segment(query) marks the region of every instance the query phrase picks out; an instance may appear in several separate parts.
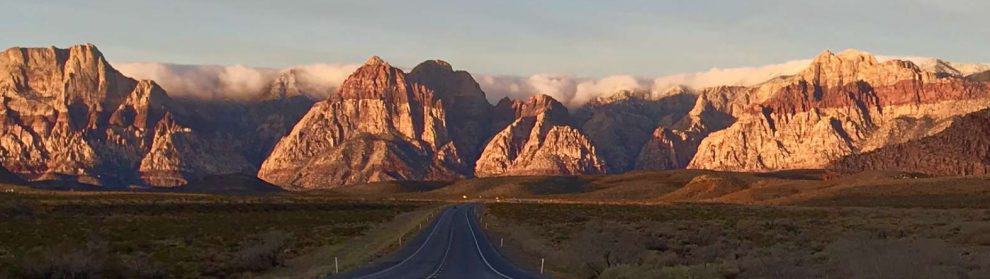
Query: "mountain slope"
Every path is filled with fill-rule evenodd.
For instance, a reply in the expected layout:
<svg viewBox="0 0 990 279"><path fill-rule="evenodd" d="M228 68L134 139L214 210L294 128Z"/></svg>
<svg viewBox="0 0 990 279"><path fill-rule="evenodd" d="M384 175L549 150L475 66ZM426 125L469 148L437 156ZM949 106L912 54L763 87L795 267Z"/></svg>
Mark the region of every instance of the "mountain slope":
<svg viewBox="0 0 990 279"><path fill-rule="evenodd" d="M953 76L940 77L934 73L923 71L911 62L895 60L880 63L873 55L853 50L836 54L826 52L821 54L804 71L794 76L779 78L750 89L737 98L745 103L743 109L733 112L736 122L724 130L712 133L701 142L696 155L690 164L691 168L744 171L761 171L804 168L821 168L845 156L907 141L939 132L946 125L937 125L944 119L990 107L990 89L986 83L980 83Z"/></svg>
<svg viewBox="0 0 990 279"><path fill-rule="evenodd" d="M696 100L697 96L684 87L675 87L673 91L666 92L663 97L655 98L649 96L649 92L620 92L607 98L599 98L592 101L578 109L574 117L582 130L595 145L605 161L610 172L622 172L634 169L637 157L643 147L657 128L661 126L670 126L686 115Z"/></svg>
<svg viewBox="0 0 990 279"><path fill-rule="evenodd" d="M255 140L260 137L233 127L257 126L254 121L236 125L218 120L227 112L172 98L153 81L132 79L117 72L94 45L78 45L67 49L51 48L11 48L0 54L0 128L0 160L5 168L30 180L67 180L110 187L122 187L132 185L170 187L181 185L204 175L234 173L254 173L260 163L264 144ZM294 123L291 114L281 106L276 109L257 113L257 119L280 118ZM272 139L283 135L277 127L266 126Z"/></svg>
<svg viewBox="0 0 990 279"><path fill-rule="evenodd" d="M952 124L937 134L905 142L884 147L860 154L856 154L845 157L834 163L831 167L845 171L890 170L923 173L938 175L983 175L990 174L990 110L983 110L948 120Z"/></svg>
<svg viewBox="0 0 990 279"><path fill-rule="evenodd" d="M466 176L466 164L448 133L448 120L443 103L434 90L422 84L411 81L407 74L376 57L372 57L346 80L336 94L314 106L276 146L259 171L258 177L274 184L291 188L314 188L390 180L426 180L449 179Z"/></svg>
<svg viewBox="0 0 990 279"><path fill-rule="evenodd" d="M505 127L494 135L488 143L476 165L475 173L478 177L521 175L559 175L598 174L606 171L604 162L599 158L595 148L585 135L572 125L566 107L547 95L537 95L524 102L503 99L496 107L498 123L495 127ZM509 124L503 125L510 119Z"/></svg>

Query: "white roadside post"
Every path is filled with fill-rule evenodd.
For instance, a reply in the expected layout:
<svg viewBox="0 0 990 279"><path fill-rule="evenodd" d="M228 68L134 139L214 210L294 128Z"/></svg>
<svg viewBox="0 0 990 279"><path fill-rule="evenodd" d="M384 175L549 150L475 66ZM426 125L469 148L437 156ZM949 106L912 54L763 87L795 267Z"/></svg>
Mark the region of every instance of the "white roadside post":
<svg viewBox="0 0 990 279"><path fill-rule="evenodd" d="M546 259L542 258L541 259L540 274L544 274L544 264L545 260Z"/></svg>
<svg viewBox="0 0 990 279"><path fill-rule="evenodd" d="M500 248L503 248L504 246L504 238L500 238Z"/></svg>
<svg viewBox="0 0 990 279"><path fill-rule="evenodd" d="M339 270L338 257L335 256L334 259L335 269L334 273L336 274L339 273Z"/></svg>

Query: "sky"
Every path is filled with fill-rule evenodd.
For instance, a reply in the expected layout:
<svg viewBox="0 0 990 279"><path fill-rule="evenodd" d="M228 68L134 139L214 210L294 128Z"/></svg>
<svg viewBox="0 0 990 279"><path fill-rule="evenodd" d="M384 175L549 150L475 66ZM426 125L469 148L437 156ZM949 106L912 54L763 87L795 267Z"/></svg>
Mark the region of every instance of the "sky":
<svg viewBox="0 0 990 279"><path fill-rule="evenodd" d="M809 58L824 50L861 49L887 55L916 56L936 56L954 61L979 62L990 61L989 0L754 1L593 1L571 0L537 1L374 1L34 1L6 0L0 10L0 46L67 46L80 43L95 43L112 62L146 61L185 64L239 65L277 68L318 63L359 63L376 54L393 64L409 67L428 59L444 59L456 67L476 73L525 76L548 73L584 77L604 77L617 74L652 77L721 68L764 65Z"/></svg>

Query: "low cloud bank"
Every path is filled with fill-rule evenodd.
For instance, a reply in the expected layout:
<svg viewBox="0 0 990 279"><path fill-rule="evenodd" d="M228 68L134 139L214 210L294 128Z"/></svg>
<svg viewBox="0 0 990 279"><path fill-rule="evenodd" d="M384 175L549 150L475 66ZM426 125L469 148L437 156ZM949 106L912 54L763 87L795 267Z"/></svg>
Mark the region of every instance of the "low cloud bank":
<svg viewBox="0 0 990 279"><path fill-rule="evenodd" d="M811 58L755 67L715 68L706 71L648 78L625 75L616 75L599 78L586 78L557 74L537 74L529 76L496 75L474 74L475 78L487 95L489 101L494 104L501 98L525 99L537 94L549 95L569 107L576 108L596 98L609 96L619 91L630 90L650 92L652 97L661 97L674 87L681 86L697 89L722 85L747 86L755 85L776 77L796 74L811 64ZM302 65L282 69L260 68L241 66L182 65L158 63L117 63L115 67L126 75L137 78L154 80L160 84L173 96L212 99L244 99L256 96L267 90L273 80L281 74L290 70L295 74L296 85L314 99L326 99L360 64L333 63ZM881 61L899 59L912 61L927 70L934 70L940 61L930 57L878 56ZM981 70L990 70L990 64L969 64L945 62L964 74Z"/></svg>
<svg viewBox="0 0 990 279"><path fill-rule="evenodd" d="M360 65L354 64L315 64L295 66L281 69L249 67L241 65L226 66L208 65L184 65L150 62L135 62L133 63L115 63L114 67L125 75L138 79L148 79L156 81L173 97L195 98L202 99L226 99L241 100L248 99L258 96L267 90L273 81L282 73L291 70L295 75L297 86L304 90L313 99L324 99L350 75Z"/></svg>
<svg viewBox="0 0 990 279"><path fill-rule="evenodd" d="M708 71L667 76L652 79L627 75L616 75L595 79L556 74L537 74L529 76L489 75L473 75L486 93L490 102L495 103L502 98L525 99L536 94L549 95L569 107L578 107L596 98L607 96L623 90L650 91L654 97L659 97L674 86L685 86L693 88L701 88L720 85L753 85L777 76L793 74L806 67L810 60L796 60L789 62L759 67L730 68L726 69L714 68ZM129 63L116 63L115 67L127 76L139 79L152 79L164 87L171 96L204 99L231 99L240 100L252 98L266 91L274 80L281 74L290 70L295 74L297 86L314 99L326 99L360 64L332 63L301 65L282 69L249 67L240 65L227 66L209 65L185 65L149 62Z"/></svg>
<svg viewBox="0 0 990 279"><path fill-rule="evenodd" d="M805 59L758 67L716 68L703 72L687 73L659 77L651 79L626 75L614 75L598 79L582 78L564 75L538 74L527 77L482 75L475 76L483 90L487 93L489 100L493 103L504 97L517 99L526 98L535 94L545 94L553 97L569 107L577 107L597 98L609 96L619 91L628 90L648 91L654 97L661 97L676 86L684 86L697 89L714 86L727 85L749 86L761 83L775 77L795 74L807 67L811 60Z"/></svg>

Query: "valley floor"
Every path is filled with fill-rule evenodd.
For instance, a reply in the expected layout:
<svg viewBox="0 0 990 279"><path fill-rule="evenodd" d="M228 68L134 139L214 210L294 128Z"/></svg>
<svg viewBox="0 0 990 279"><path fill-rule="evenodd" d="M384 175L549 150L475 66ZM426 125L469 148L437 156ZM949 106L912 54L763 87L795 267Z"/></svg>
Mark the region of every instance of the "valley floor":
<svg viewBox="0 0 990 279"><path fill-rule="evenodd" d="M356 269L401 247L398 239L410 239L436 217L441 207L452 202L482 202L480 225L493 243L506 244L502 252L523 269L536 271L543 258L547 274L556 278L796 278L851 277L862 278L977 278L990 272L990 181L985 177L929 177L912 173L878 172L843 174L815 169L769 173L742 173L690 170L634 172L616 175L557 177L538 176L471 179L449 182L385 182L297 192L264 192L240 196L185 193L73 192L40 190L22 186L0 185L0 277L57 277L78 274L133 277L318 277Z"/></svg>
<svg viewBox="0 0 990 279"><path fill-rule="evenodd" d="M35 190L24 187L0 185L0 278L81 278L104 277L145 278L175 277L181 278L265 276L284 277L317 277L334 272L333 258L338 256L340 269L353 268L394 249L398 237L415 232L437 208L437 204L406 202L364 202L291 195L245 196L225 196L194 194L103 192L60 192Z"/></svg>
<svg viewBox="0 0 990 279"><path fill-rule="evenodd" d="M983 278L990 273L990 211L982 209L924 209L841 207L807 207L712 205L649 205L511 204L489 204L485 218L494 239L504 238L507 252L518 262L536 265L544 258L548 272L557 278Z"/></svg>

